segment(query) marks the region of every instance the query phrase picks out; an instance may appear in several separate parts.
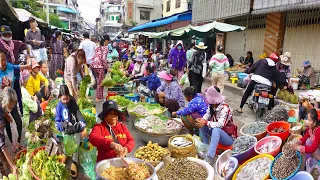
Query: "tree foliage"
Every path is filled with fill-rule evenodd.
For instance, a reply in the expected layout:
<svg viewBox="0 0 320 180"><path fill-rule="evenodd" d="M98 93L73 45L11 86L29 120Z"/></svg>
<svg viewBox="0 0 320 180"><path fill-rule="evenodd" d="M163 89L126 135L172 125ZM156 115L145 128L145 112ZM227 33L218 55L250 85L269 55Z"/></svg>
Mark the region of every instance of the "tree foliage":
<svg viewBox="0 0 320 180"><path fill-rule="evenodd" d="M12 0L10 1L13 7L18 8L24 9L28 11L34 15L35 16L45 21L46 21L46 13L41 6L36 6L39 5L37 1L35 0L28 0L20 1L16 0ZM50 13L49 16L50 25L52 25L61 28L63 27L63 24L58 15L54 14L55 13Z"/></svg>

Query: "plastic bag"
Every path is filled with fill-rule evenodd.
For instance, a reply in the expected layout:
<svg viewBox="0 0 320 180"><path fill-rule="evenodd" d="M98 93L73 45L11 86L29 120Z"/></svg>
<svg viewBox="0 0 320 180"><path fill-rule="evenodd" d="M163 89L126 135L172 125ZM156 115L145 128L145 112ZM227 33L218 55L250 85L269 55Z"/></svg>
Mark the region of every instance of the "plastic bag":
<svg viewBox="0 0 320 180"><path fill-rule="evenodd" d="M190 81L189 80L188 75L186 72L181 78L179 84L182 85L190 85Z"/></svg>
<svg viewBox="0 0 320 180"><path fill-rule="evenodd" d="M87 177L91 180L95 180L96 178L95 170L95 166L97 159L97 149L90 144L85 142L84 144L83 142L79 149L79 157L80 163Z"/></svg>
<svg viewBox="0 0 320 180"><path fill-rule="evenodd" d="M319 165L317 160L313 158L309 158L306 162L306 171L312 175L315 174L320 174L320 165ZM318 177L314 177L315 180L320 180L320 179L319 175ZM314 173L315 170L315 172L318 171L318 173Z"/></svg>
<svg viewBox="0 0 320 180"><path fill-rule="evenodd" d="M76 140L76 138L75 134L70 135L64 134L63 133L63 138L64 152L65 152L67 156L71 156L72 155L77 151L78 147Z"/></svg>
<svg viewBox="0 0 320 180"><path fill-rule="evenodd" d="M196 147L197 151L197 153L205 153L205 154L207 153L209 149L209 145L202 142L200 137L196 135L193 135L192 137L195 142Z"/></svg>

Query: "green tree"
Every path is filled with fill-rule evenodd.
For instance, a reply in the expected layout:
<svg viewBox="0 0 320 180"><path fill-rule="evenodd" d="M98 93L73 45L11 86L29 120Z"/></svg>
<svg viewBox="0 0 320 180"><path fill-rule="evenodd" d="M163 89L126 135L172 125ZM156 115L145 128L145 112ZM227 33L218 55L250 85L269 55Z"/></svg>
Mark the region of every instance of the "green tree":
<svg viewBox="0 0 320 180"><path fill-rule="evenodd" d="M18 8L24 9L28 11L34 15L35 16L45 21L46 21L46 13L42 8L40 4L35 0L23 0L25 1L10 0L11 3L13 7ZM61 28L63 27L63 23L62 22L59 18L59 16L53 13L50 13L49 16L50 25L52 25Z"/></svg>

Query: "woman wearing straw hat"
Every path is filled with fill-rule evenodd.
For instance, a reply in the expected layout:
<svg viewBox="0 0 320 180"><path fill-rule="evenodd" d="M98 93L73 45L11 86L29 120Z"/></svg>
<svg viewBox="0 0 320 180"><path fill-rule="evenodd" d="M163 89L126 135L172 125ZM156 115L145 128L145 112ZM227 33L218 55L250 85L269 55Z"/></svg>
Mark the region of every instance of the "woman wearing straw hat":
<svg viewBox="0 0 320 180"><path fill-rule="evenodd" d="M217 48L217 53L213 56L212 57L209 63L209 66L212 70L212 85L215 86L217 86L223 93L224 85L224 80L225 78L224 73L225 69L229 68L229 61L227 57L222 53L224 48L223 47L222 45L218 45Z"/></svg>
<svg viewBox="0 0 320 180"><path fill-rule="evenodd" d="M133 69L132 73L130 77L132 78L130 79L138 79L142 77L143 77L145 69L145 64L143 62L143 55L138 55L135 61L136 61L136 62Z"/></svg>
<svg viewBox="0 0 320 180"><path fill-rule="evenodd" d="M309 84L310 84L310 89L314 89L316 82L316 77L314 68L312 67L310 62L309 60L305 60L302 64L302 67L305 68L301 71L297 69L297 70L299 74L300 81L299 82L299 87L302 89L306 89L306 85Z"/></svg>
<svg viewBox="0 0 320 180"><path fill-rule="evenodd" d="M203 75L207 73L203 73L203 71L206 71L206 54L205 49L207 49L207 45L206 47L203 42L199 42L197 46L196 44L196 50L191 57L191 58L190 62L188 66L190 82L190 85L195 87L197 93L201 93L201 91L203 80Z"/></svg>
<svg viewBox="0 0 320 180"><path fill-rule="evenodd" d="M196 120L196 124L199 128L201 138L204 143L209 144L209 149L208 153L205 158L205 162L206 161L212 165L213 165L216 152L216 150L219 143L225 146L231 146L233 143L233 138L237 138L237 127L233 120L233 116L232 111L229 105L225 101L225 97L217 91L215 87L211 86L206 93L206 99L209 105L207 112L203 117Z"/></svg>

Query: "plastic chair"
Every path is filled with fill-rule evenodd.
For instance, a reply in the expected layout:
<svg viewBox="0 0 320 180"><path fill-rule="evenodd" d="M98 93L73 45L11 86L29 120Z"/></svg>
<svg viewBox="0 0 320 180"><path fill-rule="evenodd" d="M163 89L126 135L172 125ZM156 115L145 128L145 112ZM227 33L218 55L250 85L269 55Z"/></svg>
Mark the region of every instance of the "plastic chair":
<svg viewBox="0 0 320 180"><path fill-rule="evenodd" d="M225 151L228 150L232 150L232 145L230 146L225 146L219 143L216 150L216 155L218 155L218 151L221 150Z"/></svg>

